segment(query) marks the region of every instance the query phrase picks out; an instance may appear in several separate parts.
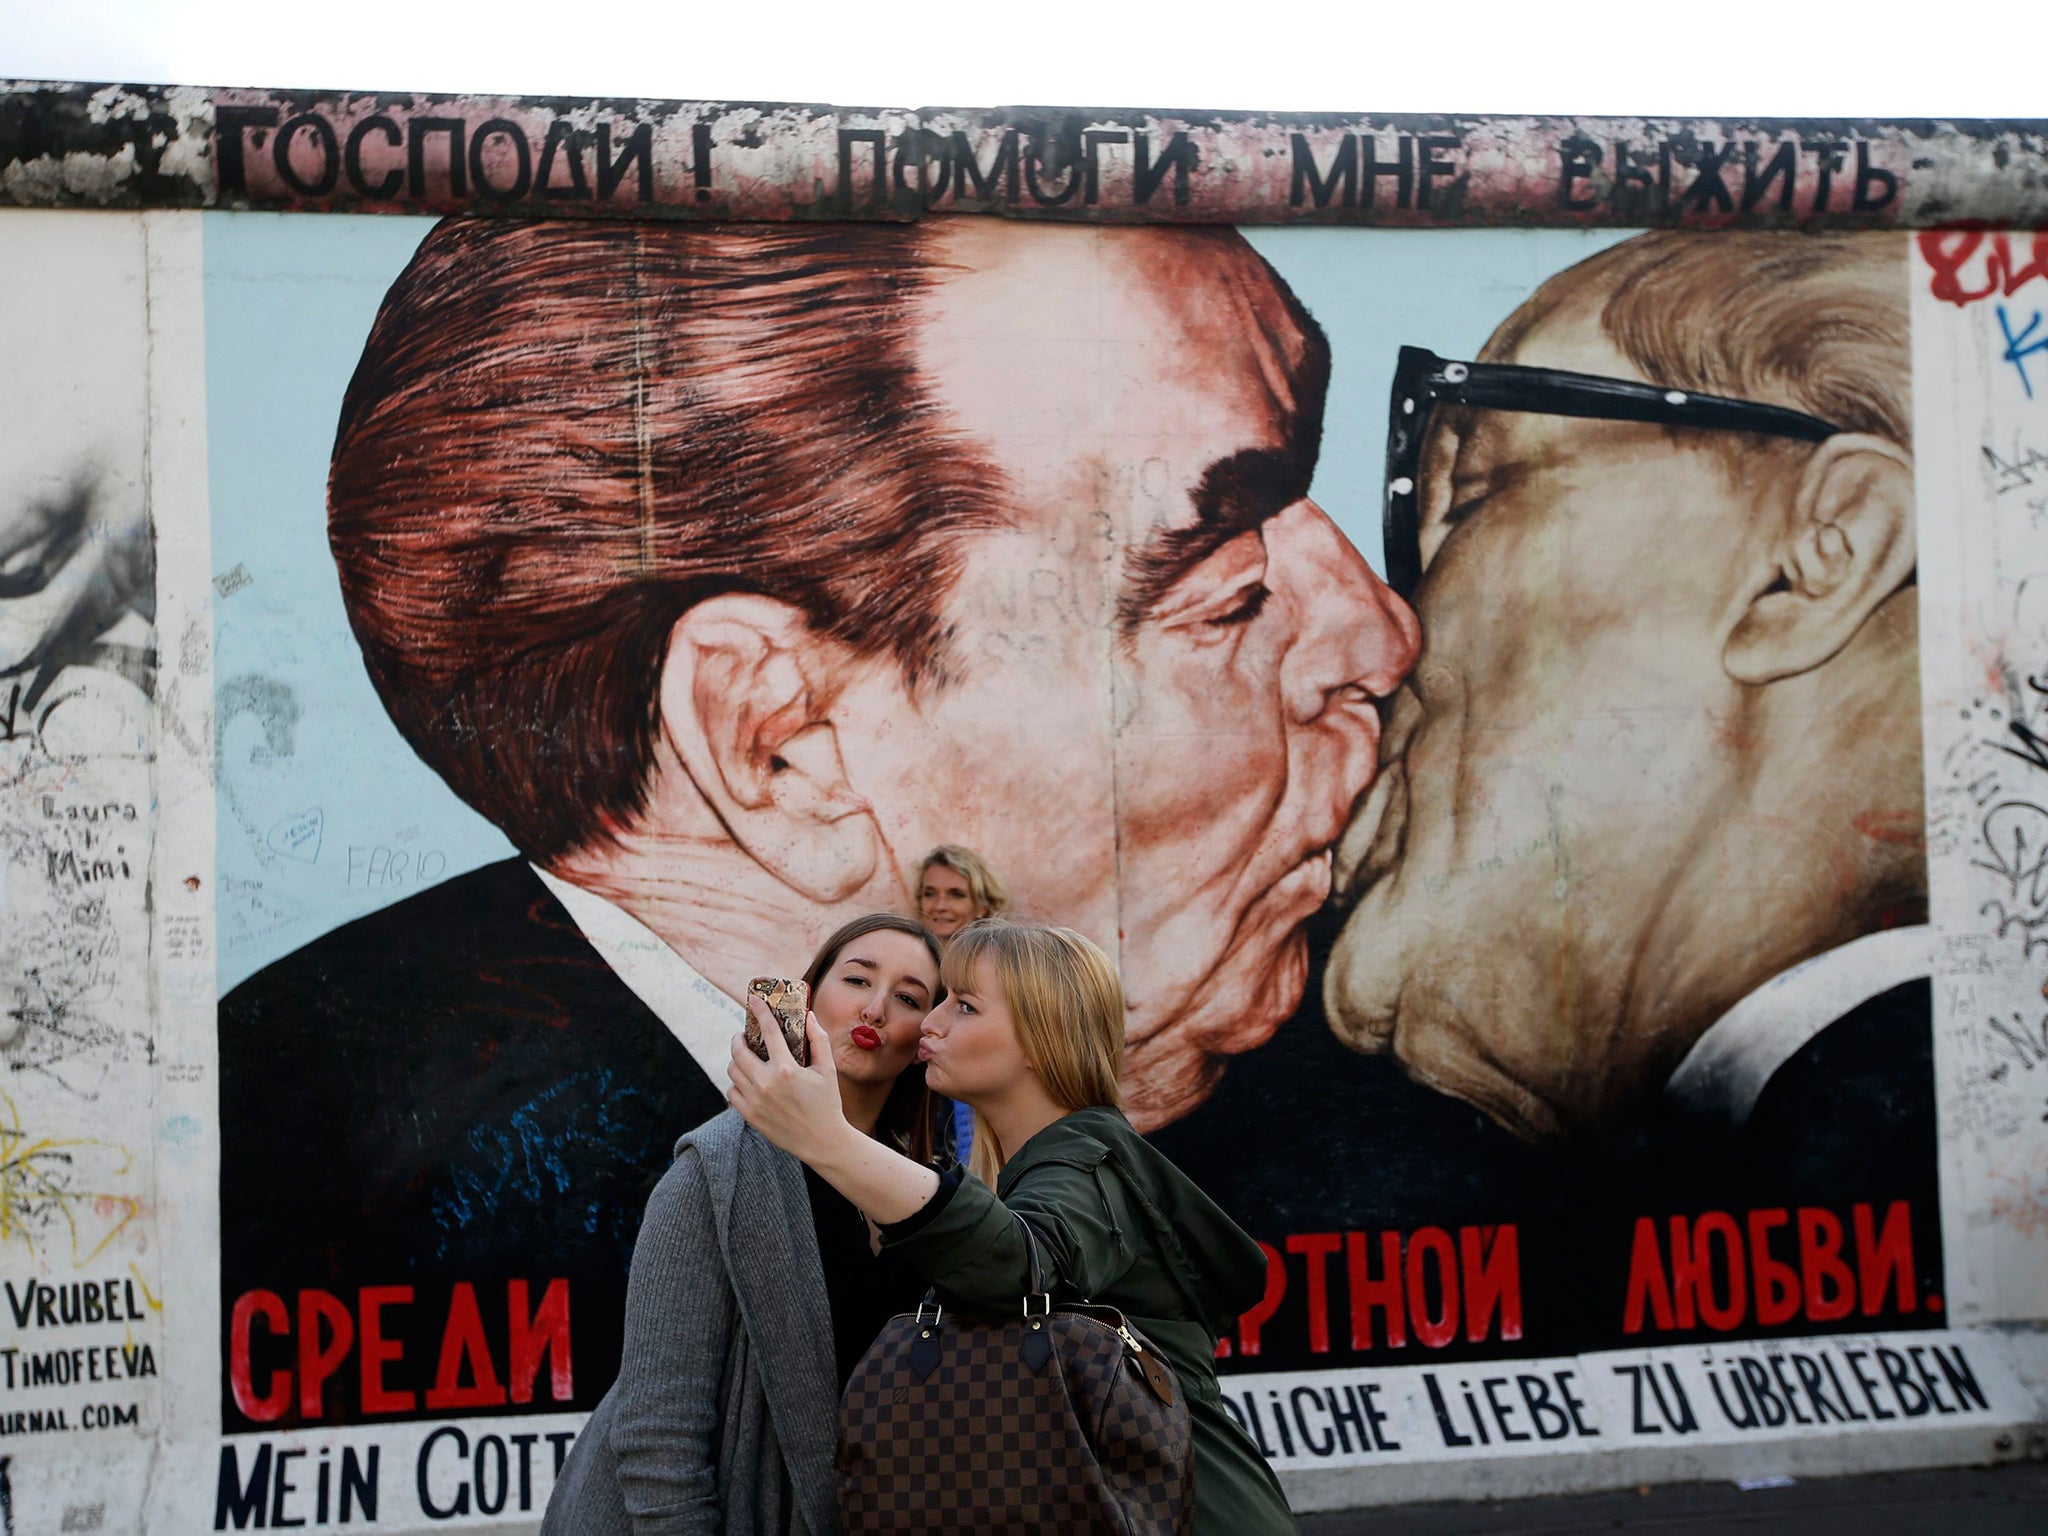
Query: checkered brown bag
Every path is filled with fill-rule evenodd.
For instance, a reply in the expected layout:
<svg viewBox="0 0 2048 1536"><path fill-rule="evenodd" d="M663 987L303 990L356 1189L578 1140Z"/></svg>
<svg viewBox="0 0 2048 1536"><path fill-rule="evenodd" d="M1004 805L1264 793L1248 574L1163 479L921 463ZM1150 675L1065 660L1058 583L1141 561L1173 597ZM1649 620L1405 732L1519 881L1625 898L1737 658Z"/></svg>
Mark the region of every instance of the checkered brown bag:
<svg viewBox="0 0 2048 1536"><path fill-rule="evenodd" d="M976 1532L992 1536L1187 1536L1193 1525L1195 1472L1188 1405L1171 1368L1115 1308L1050 1305L1031 1228L1022 1218L1032 1286L1017 1317L994 1321L942 1311L931 1296L919 1309L890 1320L853 1374L842 1400L836 1468L841 1521L849 1535Z"/></svg>

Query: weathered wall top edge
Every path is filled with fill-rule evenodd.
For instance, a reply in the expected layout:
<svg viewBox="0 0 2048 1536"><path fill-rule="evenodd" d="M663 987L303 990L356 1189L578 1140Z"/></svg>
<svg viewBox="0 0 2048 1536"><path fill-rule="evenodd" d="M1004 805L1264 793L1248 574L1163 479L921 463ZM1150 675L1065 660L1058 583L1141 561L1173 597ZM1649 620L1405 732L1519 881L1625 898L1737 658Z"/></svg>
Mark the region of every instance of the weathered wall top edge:
<svg viewBox="0 0 2048 1536"><path fill-rule="evenodd" d="M1441 227L1504 225L1874 228L2048 224L2048 119L1842 119L1263 112L1038 106L888 108L819 104L0 81L0 205L120 208L214 208L695 219L911 219L938 212L1111 223L1203 222Z"/></svg>

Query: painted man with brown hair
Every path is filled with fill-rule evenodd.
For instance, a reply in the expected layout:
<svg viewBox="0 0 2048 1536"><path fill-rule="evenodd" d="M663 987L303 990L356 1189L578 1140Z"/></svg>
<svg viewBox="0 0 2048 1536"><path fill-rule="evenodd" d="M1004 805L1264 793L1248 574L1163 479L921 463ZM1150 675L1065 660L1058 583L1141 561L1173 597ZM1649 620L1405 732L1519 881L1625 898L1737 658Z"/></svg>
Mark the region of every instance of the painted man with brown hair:
<svg viewBox="0 0 2048 1536"><path fill-rule="evenodd" d="M1583 1142L1626 1131L1653 1114L1666 1090L1725 1123L1749 1119L1781 1065L1815 1049L1905 1067L1906 1094L1924 1098L1928 973L1906 259L1895 238L1719 233L1642 235L1553 277L1505 323L1473 364L1408 353L1395 402L1389 516L1391 579L1414 594L1426 644L1391 714L1382 777L1346 841L1352 909L1324 981L1333 1028L1358 1050L1394 1052L1417 1080L1472 1103L1525 1140Z"/></svg>
<svg viewBox="0 0 2048 1536"><path fill-rule="evenodd" d="M224 1308L261 1290L571 1276L581 1405L610 1380L631 1233L673 1136L717 1108L745 981L863 911L904 909L925 850L964 840L1006 872L1022 904L1118 945L1129 1001L1127 1099L1141 1125L1172 1119L1203 1099L1228 1055L1261 1044L1293 1009L1307 978L1303 926L1329 892L1332 844L1376 763L1379 705L1413 660L1415 623L1309 497L1329 363L1317 326L1244 240L1227 230L1046 228L936 219L913 227L451 222L436 228L387 296L344 404L330 479L330 537L351 622L376 691L409 745L520 852L332 933L254 976L222 1003ZM230 1408L270 1407L276 1345Z"/></svg>

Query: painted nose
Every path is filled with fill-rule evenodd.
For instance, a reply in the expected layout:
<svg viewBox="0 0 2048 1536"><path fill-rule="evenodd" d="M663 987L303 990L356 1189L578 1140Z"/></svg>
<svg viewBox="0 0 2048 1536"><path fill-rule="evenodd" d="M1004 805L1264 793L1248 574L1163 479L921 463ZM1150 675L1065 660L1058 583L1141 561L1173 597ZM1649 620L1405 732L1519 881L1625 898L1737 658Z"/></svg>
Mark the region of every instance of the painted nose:
<svg viewBox="0 0 2048 1536"><path fill-rule="evenodd" d="M1283 665L1283 693L1295 721L1310 724L1337 704L1389 697L1415 665L1421 642L1420 624L1412 608L1384 584L1322 509L1306 499L1267 525L1271 563L1296 595L1301 629Z"/></svg>

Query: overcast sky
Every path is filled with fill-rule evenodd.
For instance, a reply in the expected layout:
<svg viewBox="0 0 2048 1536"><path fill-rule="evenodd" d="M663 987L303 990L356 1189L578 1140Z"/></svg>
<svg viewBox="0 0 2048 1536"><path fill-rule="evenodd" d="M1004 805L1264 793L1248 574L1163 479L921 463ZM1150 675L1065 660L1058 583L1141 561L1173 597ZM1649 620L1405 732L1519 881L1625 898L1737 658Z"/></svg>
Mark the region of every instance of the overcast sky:
<svg viewBox="0 0 2048 1536"><path fill-rule="evenodd" d="M1945 5L1798 0L1467 0L1255 0L1177 5L821 0L547 0L0 0L0 76L199 84L836 102L842 105L1108 105L1376 112L1422 111L1761 116L2048 116L2048 67L2038 0Z"/></svg>

